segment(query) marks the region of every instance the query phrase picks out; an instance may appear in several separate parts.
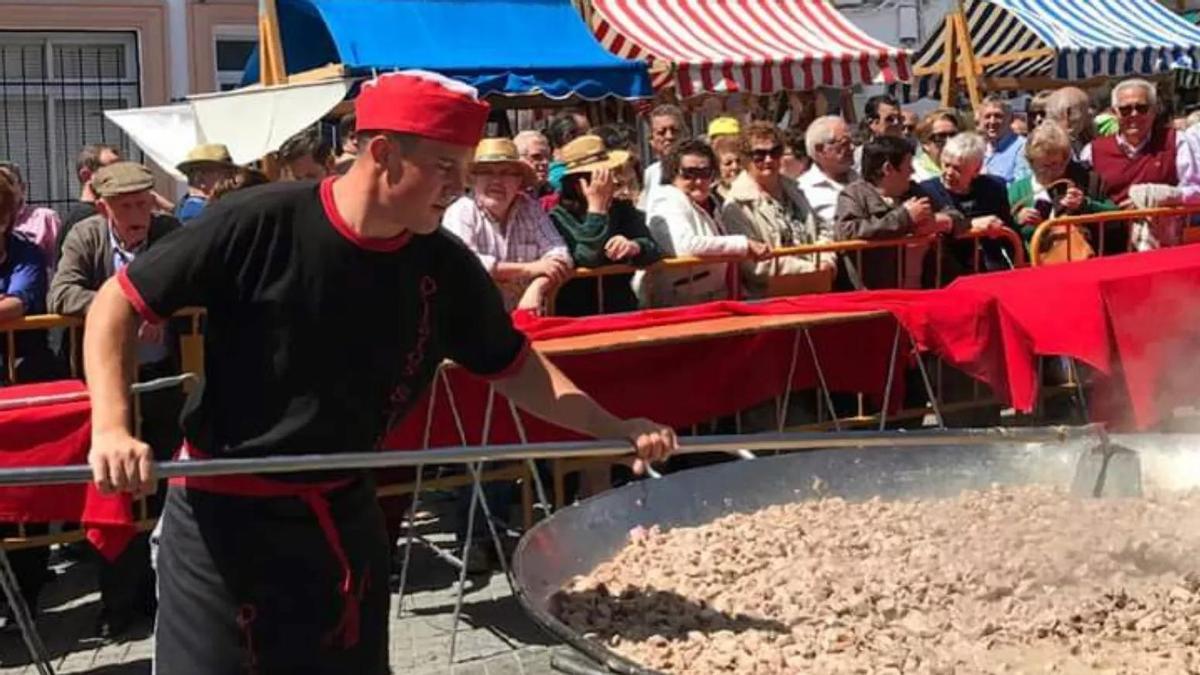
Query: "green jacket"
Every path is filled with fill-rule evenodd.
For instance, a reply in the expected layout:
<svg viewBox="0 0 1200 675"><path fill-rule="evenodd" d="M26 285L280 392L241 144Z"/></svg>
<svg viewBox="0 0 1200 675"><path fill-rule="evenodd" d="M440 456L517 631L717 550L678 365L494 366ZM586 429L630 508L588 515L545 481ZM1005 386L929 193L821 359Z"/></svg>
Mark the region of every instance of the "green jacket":
<svg viewBox="0 0 1200 675"><path fill-rule="evenodd" d="M1065 176L1077 185L1081 186L1085 193L1084 205L1078 212L1070 214L1060 213L1056 215L1084 215L1118 210L1118 208L1107 196L1101 179L1092 171L1073 161L1067 167ZM1008 195L1012 212L1015 220L1022 208L1033 208L1035 197L1031 175L1015 181L1009 186ZM1022 238L1028 244L1037 228L1036 226L1027 226L1023 225L1019 227Z"/></svg>
<svg viewBox="0 0 1200 675"><path fill-rule="evenodd" d="M581 220L561 205L551 211L550 216L578 267L596 268L619 264L628 264L638 267L647 267L663 257L662 250L652 237L646 225L644 216L628 201L614 200L607 214L588 214ZM582 316L636 310L639 303L631 287L632 273L624 273L596 278L572 279L559 291L554 310L560 316ZM640 253L630 260L610 261L603 250L611 238L618 235L626 237L640 246Z"/></svg>
<svg viewBox="0 0 1200 675"><path fill-rule="evenodd" d="M652 264L662 258L662 252L645 225L644 218L630 202L614 199L607 215L589 213L581 220L561 205L555 207L549 215L564 240L577 267L595 268L618 263L642 267ZM622 235L638 244L641 250L639 255L629 260L613 261L608 259L605 253L605 244L616 235Z"/></svg>

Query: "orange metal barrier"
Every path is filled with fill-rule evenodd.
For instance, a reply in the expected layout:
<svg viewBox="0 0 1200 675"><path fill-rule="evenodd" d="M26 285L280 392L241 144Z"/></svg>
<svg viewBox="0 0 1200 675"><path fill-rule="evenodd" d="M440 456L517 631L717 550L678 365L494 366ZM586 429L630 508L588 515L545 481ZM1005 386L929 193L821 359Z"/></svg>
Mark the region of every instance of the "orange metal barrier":
<svg viewBox="0 0 1200 675"><path fill-rule="evenodd" d="M70 377L77 378L82 376L79 360L80 348L79 338L84 324L84 318L53 314L27 316L17 320L0 323L0 334L4 334L4 359L9 383L17 383L15 362L17 357L16 335L21 332L39 330L66 329ZM180 332L181 371L201 375L203 371L203 339L200 322L205 310L201 308L186 308L176 313L174 317L189 319L189 330Z"/></svg>
<svg viewBox="0 0 1200 675"><path fill-rule="evenodd" d="M857 267L862 268L861 255L863 251L887 248L899 249L920 245L940 245L942 240L936 234L883 240L853 240L833 242L826 244L797 246L778 249L771 252L771 258L828 253L857 255ZM597 278L645 271L649 273L723 263L731 265L753 261L749 256L723 256L703 257L686 256L664 259L643 269L622 263L598 268L576 268L567 280ZM981 255L981 242L988 238L1002 239L1010 244L1014 252L1013 265L1021 268L1026 262L1024 245L1017 232L1005 228L991 231L972 231L956 236L957 240L973 240L973 266L976 271L980 269ZM732 275L736 283L730 293L732 299L739 299L740 293L737 283L740 275L736 273ZM603 310L604 304L603 284L597 283L598 306ZM560 286L552 291L548 303L550 314L554 314L555 299ZM899 256L900 263L897 267L898 283L904 278L904 256ZM941 257L938 255L937 286L942 284Z"/></svg>
<svg viewBox="0 0 1200 675"><path fill-rule="evenodd" d="M1190 205L1149 209L1114 211L1085 215L1060 217L1045 221L1037 227L1029 245L1030 257L1032 266L1072 261L1102 255L1105 247L1105 227L1098 227L1098 241L1088 242L1075 238L1073 231L1077 228L1110 223L1125 223L1127 235L1138 221L1165 218L1186 218L1200 213L1200 205ZM1200 228L1190 227L1185 223L1183 230L1181 243L1200 241ZM1056 237L1066 238L1066 245L1056 250L1054 256L1048 255ZM1080 250L1086 246L1091 248L1090 255L1086 251L1081 255Z"/></svg>

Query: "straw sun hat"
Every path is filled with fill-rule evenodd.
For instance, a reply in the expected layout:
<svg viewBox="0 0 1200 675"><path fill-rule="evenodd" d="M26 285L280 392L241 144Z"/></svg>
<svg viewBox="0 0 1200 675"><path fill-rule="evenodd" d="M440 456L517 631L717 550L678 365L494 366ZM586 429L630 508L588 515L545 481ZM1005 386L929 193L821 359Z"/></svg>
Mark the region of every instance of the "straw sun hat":
<svg viewBox="0 0 1200 675"><path fill-rule="evenodd" d="M202 168L214 167L235 169L239 167L233 162L226 146L222 144L202 144L196 146L190 151L184 161L178 164L176 168L185 175L194 170Z"/></svg>
<svg viewBox="0 0 1200 675"><path fill-rule="evenodd" d="M594 135L585 135L577 138L561 148L561 154L562 160L565 165L565 175L588 173L605 169L614 170L620 168L628 162L631 156L629 152L621 150L608 150L601 137Z"/></svg>
<svg viewBox="0 0 1200 675"><path fill-rule="evenodd" d="M482 140L477 146L470 167L470 171L473 175L478 167L486 165L506 165L520 169L524 185L529 186L536 182L536 174L530 166L521 160L514 142L507 138L488 138Z"/></svg>

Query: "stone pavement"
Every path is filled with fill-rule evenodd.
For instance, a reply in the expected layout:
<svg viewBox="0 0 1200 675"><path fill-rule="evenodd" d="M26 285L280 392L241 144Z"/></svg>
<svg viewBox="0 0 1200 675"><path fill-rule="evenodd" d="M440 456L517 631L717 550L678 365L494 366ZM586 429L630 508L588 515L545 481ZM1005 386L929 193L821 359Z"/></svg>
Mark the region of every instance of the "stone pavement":
<svg viewBox="0 0 1200 675"><path fill-rule="evenodd" d="M512 595L503 574L468 579L454 665L448 661L457 572L420 546L414 551L404 618L395 618L396 594L392 595L391 662L393 675L549 675L553 641L530 620ZM64 563L53 566L58 577L43 590L38 627L58 673L89 673L95 675L148 675L151 671L152 642L149 620L133 629L125 642L105 644L91 637L100 606L94 565L87 563ZM37 675L16 629L0 632L0 675ZM452 539L447 528L434 523L428 533L445 547Z"/></svg>

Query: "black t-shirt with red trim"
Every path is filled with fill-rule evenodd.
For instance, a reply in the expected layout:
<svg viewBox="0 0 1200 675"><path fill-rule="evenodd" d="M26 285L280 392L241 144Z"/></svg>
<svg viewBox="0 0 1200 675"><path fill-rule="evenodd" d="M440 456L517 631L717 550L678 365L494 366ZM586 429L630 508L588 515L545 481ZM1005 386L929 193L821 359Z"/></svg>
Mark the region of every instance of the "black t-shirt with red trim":
<svg viewBox="0 0 1200 675"><path fill-rule="evenodd" d="M375 448L390 425L398 421L429 385L441 360L447 358L482 376L499 377L516 371L527 352L527 339L514 328L495 286L474 255L457 238L445 232L388 239L363 239L352 232L337 212L330 179L322 183L279 183L232 193L207 208L202 215L138 257L118 276L123 291L143 316L153 320L189 306L207 307L204 384L190 399L184 413L184 436L200 451L209 456L250 456L363 451Z"/></svg>

